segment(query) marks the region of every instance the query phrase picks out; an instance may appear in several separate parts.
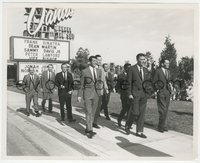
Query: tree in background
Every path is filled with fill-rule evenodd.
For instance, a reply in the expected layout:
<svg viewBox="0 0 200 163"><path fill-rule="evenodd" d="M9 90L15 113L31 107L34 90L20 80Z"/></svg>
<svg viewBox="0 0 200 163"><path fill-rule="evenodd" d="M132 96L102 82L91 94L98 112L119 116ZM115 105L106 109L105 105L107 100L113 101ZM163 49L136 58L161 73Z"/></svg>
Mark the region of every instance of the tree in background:
<svg viewBox="0 0 200 163"><path fill-rule="evenodd" d="M172 41L171 40L169 35L168 35L165 40L164 44L165 46L164 50L162 50L161 55L159 59L159 64L160 66L160 62L162 59L166 59L170 61L169 71L171 72L172 79L176 79L178 75L177 57L177 52L175 48L175 44L170 42Z"/></svg>
<svg viewBox="0 0 200 163"><path fill-rule="evenodd" d="M194 66L193 61L194 63L193 57L189 58L190 57L182 57L180 62L179 63L178 67L179 71L179 76L178 74L179 79L185 80L186 82L189 81L193 80L193 76Z"/></svg>
<svg viewBox="0 0 200 163"><path fill-rule="evenodd" d="M77 69L81 70L87 67L88 65L89 51L88 49L84 49L81 47L80 47L77 52L75 58L76 59L72 59L72 70L79 68Z"/></svg>
<svg viewBox="0 0 200 163"><path fill-rule="evenodd" d="M89 54L90 54L88 49L86 49L88 48L84 49L81 47L80 47L77 52L75 57L76 58L71 60L72 64L71 69L72 67L72 72L74 73L75 77L75 78L79 78L80 76L80 74L81 70L82 70L88 66L88 60L89 56L88 58Z"/></svg>
<svg viewBox="0 0 200 163"><path fill-rule="evenodd" d="M180 94L181 98L181 100L188 100L193 101L193 77L194 65L194 61L192 57L191 58L187 57L182 57L180 62L179 63L178 67L179 71L178 77L182 82L183 80L184 86L182 83L182 90Z"/></svg>

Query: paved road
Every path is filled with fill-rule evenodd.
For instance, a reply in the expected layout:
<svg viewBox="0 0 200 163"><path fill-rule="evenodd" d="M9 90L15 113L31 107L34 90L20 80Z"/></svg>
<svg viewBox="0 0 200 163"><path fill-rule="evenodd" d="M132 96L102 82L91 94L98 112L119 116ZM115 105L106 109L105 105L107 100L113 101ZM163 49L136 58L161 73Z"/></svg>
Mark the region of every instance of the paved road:
<svg viewBox="0 0 200 163"><path fill-rule="evenodd" d="M24 95L11 91L7 91L7 107L8 105L7 114L7 156L55 156L70 159L80 159L127 160L133 160L138 159L143 160L147 158L163 158L166 160L189 160L193 158L193 137L191 136L180 133L174 131L170 131L163 134L149 128L145 128L145 132L149 137L146 139L139 138L135 136L135 126L134 124L130 135L126 135L123 128L118 128L116 121L116 117L111 117L111 122L102 117L99 118L99 123L102 129L93 129L97 134L93 139L89 139L86 137L84 132L85 128L85 117L84 112L81 108L73 107L73 114L77 121L74 123L70 123L66 122L62 123L59 121L60 117L59 110L59 103L54 102L53 114L43 113L41 117L36 117L32 115L28 117L24 114L25 110L25 104ZM39 103L41 103L41 99L39 99ZM121 123L124 125L125 121Z"/></svg>
<svg viewBox="0 0 200 163"><path fill-rule="evenodd" d="M70 157L79 156L79 157L84 156L95 156L96 154L85 149L81 146L76 144L76 143L66 139L63 141L56 135L58 134L53 134L47 129L43 126L39 124L35 121L30 120L29 118L24 115L21 115L18 113L9 108L8 107L8 111L7 136L7 155L12 156L63 156L61 155ZM79 150L83 150L80 153Z"/></svg>

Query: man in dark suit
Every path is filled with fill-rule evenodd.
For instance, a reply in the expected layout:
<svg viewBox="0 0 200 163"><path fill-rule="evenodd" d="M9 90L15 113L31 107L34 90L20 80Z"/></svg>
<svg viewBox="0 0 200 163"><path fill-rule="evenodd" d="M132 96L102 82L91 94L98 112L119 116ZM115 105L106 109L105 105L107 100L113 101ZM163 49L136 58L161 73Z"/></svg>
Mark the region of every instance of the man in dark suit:
<svg viewBox="0 0 200 163"><path fill-rule="evenodd" d="M127 85L128 87L128 82L127 75L129 68L132 65L128 63L127 62L124 66L124 72L122 72L122 73L118 75L116 87L117 92L120 94L120 97L122 105L122 109L119 115L118 120L118 126L121 127L121 122L123 118L128 111L130 107L129 103L127 89L128 89Z"/></svg>
<svg viewBox="0 0 200 163"><path fill-rule="evenodd" d="M41 87L43 95L42 106L42 108L44 112L46 111L45 106L46 100L50 100L49 101L48 109L49 113L52 113L52 101L53 93L51 88L55 87L53 82L55 82L55 73L53 71L53 66L54 65L50 64L47 66L48 70L42 72L41 79Z"/></svg>
<svg viewBox="0 0 200 163"><path fill-rule="evenodd" d="M66 63L63 63L61 66L62 71L61 72L56 74L55 81L56 86L57 84L58 89L58 93L60 105L61 122L65 120L65 113L64 106L66 103L67 113L67 117L69 122L74 122L77 120L73 119L72 112L71 100L72 96L73 78L71 73L69 72L70 68L70 65Z"/></svg>
<svg viewBox="0 0 200 163"><path fill-rule="evenodd" d="M102 74L100 69L96 68L96 57L94 56L90 56L89 60L90 64L88 67L82 70L80 82L81 82L81 87L78 91L78 102L81 102L83 96L85 108L86 122L86 129L85 131L87 135L87 137L91 139L91 138L97 133L93 132L93 124L94 118L98 104L99 96L101 96L102 81L101 83Z"/></svg>
<svg viewBox="0 0 200 163"><path fill-rule="evenodd" d="M136 56L137 62L137 64L133 66L130 67L128 73L128 92L129 100L131 100L131 106L129 110L125 127L125 130L127 134L130 134L130 129L134 120L136 121L136 136L143 138L147 138L147 137L144 133L143 135L145 117L145 113L147 102L147 95L146 95L144 90L142 84L145 80L148 80L148 72L147 68L144 67L146 62L146 59L145 54L141 53L140 53Z"/></svg>
<svg viewBox="0 0 200 163"><path fill-rule="evenodd" d="M103 70L105 75L105 79L108 89L108 93L104 88L103 92L102 101L101 107L101 111L104 110L104 114L107 120L111 120L110 119L108 111L108 105L110 98L111 91L112 92L114 92L114 83L111 72L109 72L109 67L107 63L104 63L103 66Z"/></svg>
<svg viewBox="0 0 200 163"><path fill-rule="evenodd" d="M159 63L161 63L161 67L156 70L153 78L153 82L154 82L156 86L156 83L160 82L162 83L162 87L159 88L158 86L157 91L157 103L159 115L158 131L163 133L164 131L168 131L166 124L167 115L168 111L168 109L170 102L170 93L172 89L172 86L169 81L171 80L171 77L169 69L168 71L169 65L169 60L165 59L164 59Z"/></svg>
<svg viewBox="0 0 200 163"><path fill-rule="evenodd" d="M38 95L40 80L39 76L36 74L35 73L34 67L29 67L29 74L25 75L23 79L23 83L24 82L26 86L25 90L26 102L26 106L27 116L31 115L30 114L30 107L31 101L33 98L33 101L34 107L33 107L36 114L36 117L39 117L40 115L38 107Z"/></svg>

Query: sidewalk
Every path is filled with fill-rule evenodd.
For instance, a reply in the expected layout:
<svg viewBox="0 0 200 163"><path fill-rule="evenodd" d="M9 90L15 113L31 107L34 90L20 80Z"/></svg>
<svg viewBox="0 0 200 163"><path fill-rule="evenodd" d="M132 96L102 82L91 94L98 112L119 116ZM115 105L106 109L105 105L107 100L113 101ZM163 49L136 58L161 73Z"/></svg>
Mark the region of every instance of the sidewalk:
<svg viewBox="0 0 200 163"><path fill-rule="evenodd" d="M39 126L44 130L49 133L53 135L58 139L63 142L68 141L69 145L74 148L77 153L81 153L83 156L77 157L72 159L85 159L128 160L139 160L152 159L177 160L193 160L193 137L191 136L180 133L173 131L169 131L164 133L160 133L154 129L145 128L145 133L148 138L144 139L134 136L135 130L135 126L134 124L130 135L126 135L124 129L117 126L117 122L116 117L111 117L111 121L107 121L104 117L99 117L99 124L101 127L101 129L93 129L97 134L92 139L88 139L84 133L85 129L85 115L83 109L79 108L73 107L73 114L76 121L75 123L68 123L67 119L64 123L60 122L59 108L59 104L54 101L53 114L49 114L48 112L43 113L41 117L37 117L33 116L27 117L23 113L25 109L25 95L17 93L11 91L7 91L7 105L9 109L13 111L18 113L18 115L27 119L32 123ZM41 104L41 99L39 99L39 104ZM68 156L64 157L68 159ZM124 125L124 122L121 124Z"/></svg>

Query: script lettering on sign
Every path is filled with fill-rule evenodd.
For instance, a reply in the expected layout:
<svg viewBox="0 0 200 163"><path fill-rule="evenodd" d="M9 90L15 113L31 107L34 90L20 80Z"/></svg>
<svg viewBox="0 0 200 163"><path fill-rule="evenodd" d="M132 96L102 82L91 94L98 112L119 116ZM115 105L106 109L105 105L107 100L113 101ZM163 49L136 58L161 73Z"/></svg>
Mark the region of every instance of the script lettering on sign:
<svg viewBox="0 0 200 163"><path fill-rule="evenodd" d="M45 26L49 26L52 28L54 28L54 24L55 25L60 22L64 20L72 18L73 12L74 11L70 8L66 9L54 9L42 8L38 8L32 7L34 8L26 8L27 13L25 14L28 14L27 26L27 30L30 35L34 35L41 29L43 25ZM37 26L34 25L37 24Z"/></svg>

